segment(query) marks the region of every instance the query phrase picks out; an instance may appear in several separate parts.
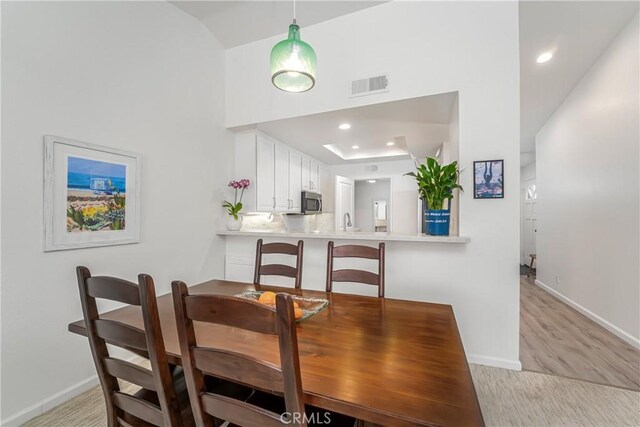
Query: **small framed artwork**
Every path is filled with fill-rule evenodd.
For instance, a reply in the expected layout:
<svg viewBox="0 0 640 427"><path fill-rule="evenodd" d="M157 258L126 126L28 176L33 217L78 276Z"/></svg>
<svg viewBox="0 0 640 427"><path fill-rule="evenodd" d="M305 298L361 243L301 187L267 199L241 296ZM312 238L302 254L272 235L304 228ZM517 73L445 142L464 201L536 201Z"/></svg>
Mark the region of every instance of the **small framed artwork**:
<svg viewBox="0 0 640 427"><path fill-rule="evenodd" d="M503 160L489 160L485 161L474 161L474 199L489 199L504 198L504 175Z"/></svg>
<svg viewBox="0 0 640 427"><path fill-rule="evenodd" d="M44 204L44 251L51 251L104 246L136 243L140 241L140 155L138 154L54 136L46 135L45 139Z"/></svg>

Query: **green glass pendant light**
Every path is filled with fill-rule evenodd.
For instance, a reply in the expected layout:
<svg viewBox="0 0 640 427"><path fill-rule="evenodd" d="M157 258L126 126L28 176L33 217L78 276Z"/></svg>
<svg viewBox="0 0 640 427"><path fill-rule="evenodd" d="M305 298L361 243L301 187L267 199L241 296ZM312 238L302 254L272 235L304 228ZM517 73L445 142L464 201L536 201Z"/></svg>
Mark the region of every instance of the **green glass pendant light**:
<svg viewBox="0 0 640 427"><path fill-rule="evenodd" d="M316 54L312 47L300 39L300 27L297 25L295 15L295 0L294 1L294 14L293 23L289 26L289 30L287 39L281 41L274 46L271 52L271 68L272 82L275 87L284 91L297 93L307 91L314 87L315 83Z"/></svg>

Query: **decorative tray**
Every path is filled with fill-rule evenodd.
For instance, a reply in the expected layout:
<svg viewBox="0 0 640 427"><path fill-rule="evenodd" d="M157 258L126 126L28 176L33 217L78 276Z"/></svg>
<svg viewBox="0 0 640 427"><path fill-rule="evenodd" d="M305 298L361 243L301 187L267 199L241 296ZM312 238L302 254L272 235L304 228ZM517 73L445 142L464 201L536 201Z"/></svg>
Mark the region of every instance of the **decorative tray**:
<svg viewBox="0 0 640 427"><path fill-rule="evenodd" d="M323 298L305 297L304 296L292 295L294 301L302 311L302 316L296 319L297 322L307 319L321 311L329 305L329 301ZM265 291L247 290L235 295L237 297L258 301L260 297Z"/></svg>

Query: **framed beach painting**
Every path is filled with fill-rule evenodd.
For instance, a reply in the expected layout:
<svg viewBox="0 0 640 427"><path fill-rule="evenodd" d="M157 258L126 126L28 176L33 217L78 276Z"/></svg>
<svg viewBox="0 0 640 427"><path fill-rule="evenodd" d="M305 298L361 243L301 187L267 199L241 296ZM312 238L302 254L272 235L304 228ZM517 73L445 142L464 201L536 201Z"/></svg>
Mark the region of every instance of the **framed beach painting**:
<svg viewBox="0 0 640 427"><path fill-rule="evenodd" d="M46 135L45 140L44 237L44 251L51 251L136 243L140 241L140 155L138 154L53 136Z"/></svg>
<svg viewBox="0 0 640 427"><path fill-rule="evenodd" d="M479 199L489 199L504 198L504 175L503 160L489 160L485 161L474 161L474 198Z"/></svg>

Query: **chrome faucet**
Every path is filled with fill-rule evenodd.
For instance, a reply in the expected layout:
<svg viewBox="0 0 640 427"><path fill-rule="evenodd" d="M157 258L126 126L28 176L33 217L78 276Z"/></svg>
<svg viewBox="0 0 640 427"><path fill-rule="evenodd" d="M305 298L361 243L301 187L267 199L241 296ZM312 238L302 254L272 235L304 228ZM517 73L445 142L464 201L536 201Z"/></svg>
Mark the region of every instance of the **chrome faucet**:
<svg viewBox="0 0 640 427"><path fill-rule="evenodd" d="M350 215L348 212L345 212L343 218L343 231L347 232L347 227L351 227L352 225Z"/></svg>

